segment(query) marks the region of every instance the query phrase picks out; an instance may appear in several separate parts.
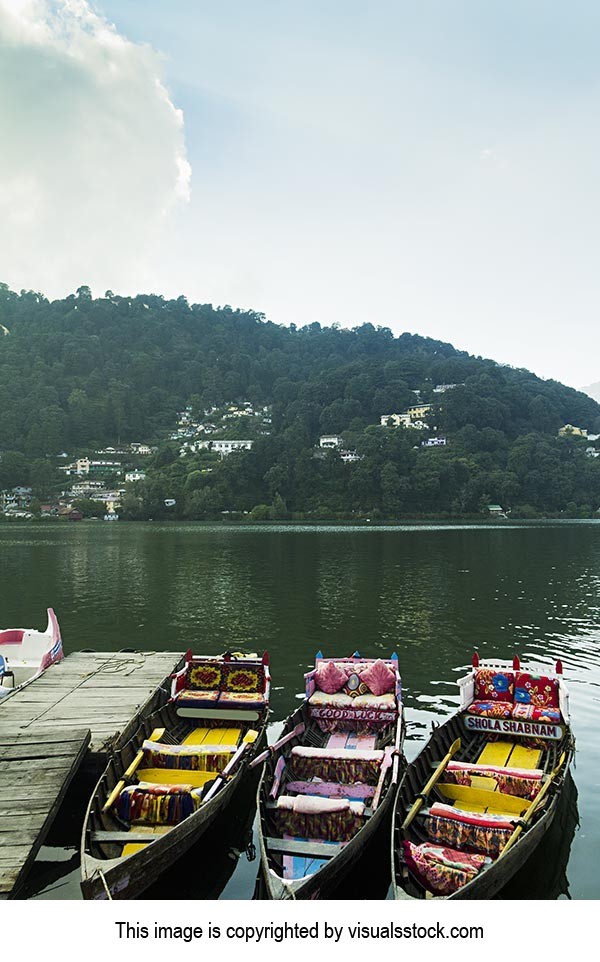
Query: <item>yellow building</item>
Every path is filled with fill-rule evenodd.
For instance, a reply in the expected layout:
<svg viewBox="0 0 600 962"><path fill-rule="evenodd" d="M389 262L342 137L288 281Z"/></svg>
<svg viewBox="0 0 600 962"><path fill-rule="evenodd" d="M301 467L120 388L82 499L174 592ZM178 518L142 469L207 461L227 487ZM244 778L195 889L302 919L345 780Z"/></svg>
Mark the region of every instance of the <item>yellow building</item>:
<svg viewBox="0 0 600 962"><path fill-rule="evenodd" d="M407 408L407 413L412 420L422 420L432 409L432 404L422 404L420 405L414 405Z"/></svg>
<svg viewBox="0 0 600 962"><path fill-rule="evenodd" d="M558 432L559 436L575 436L579 437L586 438L588 434L587 429L583 429L570 424L566 424L566 425L560 428Z"/></svg>

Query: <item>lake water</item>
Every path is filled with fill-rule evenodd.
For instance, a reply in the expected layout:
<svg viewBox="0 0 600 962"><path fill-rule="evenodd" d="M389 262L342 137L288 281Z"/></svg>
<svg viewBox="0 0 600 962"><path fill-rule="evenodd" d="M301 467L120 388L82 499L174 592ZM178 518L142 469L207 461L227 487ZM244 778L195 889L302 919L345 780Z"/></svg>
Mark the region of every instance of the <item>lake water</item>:
<svg viewBox="0 0 600 962"><path fill-rule="evenodd" d="M81 649L193 650L210 654L231 648L270 652L272 678L273 736L303 693L303 673L313 664L316 651L343 656L357 649L366 657L399 653L407 720L406 756L413 758L428 735L431 723L443 720L458 707L456 682L477 646L483 656L534 658L550 663L560 656L569 685L577 752L573 774L555 830L536 855L535 877L520 875L503 893L504 899L521 897L590 899L600 897L599 843L600 717L600 522L375 528L243 527L86 522L77 524L0 525L0 625L44 627L46 606L54 607L61 626L66 653ZM242 852L251 837L252 797L242 799L228 839L220 838L210 861L211 879L190 883L189 897L251 898L258 865ZM77 840L66 833L42 849L27 894L47 898L78 898ZM352 882L352 898L386 897L387 838L370 873L368 891L361 889L360 877ZM372 879L380 875L382 888L374 893Z"/></svg>

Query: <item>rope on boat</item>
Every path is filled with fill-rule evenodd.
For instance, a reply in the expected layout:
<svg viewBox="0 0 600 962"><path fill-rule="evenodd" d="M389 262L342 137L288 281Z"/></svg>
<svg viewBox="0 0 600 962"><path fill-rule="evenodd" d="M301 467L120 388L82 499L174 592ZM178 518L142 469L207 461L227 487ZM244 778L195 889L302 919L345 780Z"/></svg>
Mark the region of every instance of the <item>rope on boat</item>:
<svg viewBox="0 0 600 962"><path fill-rule="evenodd" d="M98 873L106 893L108 900L113 900L110 890L106 882L104 874L102 870L98 868Z"/></svg>

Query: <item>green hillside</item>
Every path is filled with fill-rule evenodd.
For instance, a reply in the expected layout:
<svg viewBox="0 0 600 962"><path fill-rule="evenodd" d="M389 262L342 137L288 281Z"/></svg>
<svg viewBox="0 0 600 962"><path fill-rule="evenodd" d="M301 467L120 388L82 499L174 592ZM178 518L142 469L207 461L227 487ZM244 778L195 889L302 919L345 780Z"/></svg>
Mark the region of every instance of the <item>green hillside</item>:
<svg viewBox="0 0 600 962"><path fill-rule="evenodd" d="M71 459L103 448L144 441L159 450L144 461L145 479L125 488L123 517L221 518L223 512L252 512L252 517L393 518L439 515L478 515L492 502L521 516L545 513L590 516L600 507L600 461L588 450L595 443L573 434L557 435L566 423L600 434L600 406L588 396L560 384L456 350L452 345L408 333L395 337L389 329L365 324L350 331L313 324L299 329L274 324L257 313L170 300L154 295L92 297L87 287L62 300L50 302L35 292L15 293L0 284L0 490L30 483L37 498L51 498L66 486L57 456L65 451ZM189 407L193 424L244 402L269 414L268 428L249 417L221 422L210 437L200 433L196 439L251 438L253 449L222 456L206 448L181 455L182 442L174 437L180 413ZM430 405L422 426L381 427L382 415L400 414L417 405ZM321 434L341 435L341 445L330 451L318 448ZM141 464L133 457L123 459L123 469Z"/></svg>

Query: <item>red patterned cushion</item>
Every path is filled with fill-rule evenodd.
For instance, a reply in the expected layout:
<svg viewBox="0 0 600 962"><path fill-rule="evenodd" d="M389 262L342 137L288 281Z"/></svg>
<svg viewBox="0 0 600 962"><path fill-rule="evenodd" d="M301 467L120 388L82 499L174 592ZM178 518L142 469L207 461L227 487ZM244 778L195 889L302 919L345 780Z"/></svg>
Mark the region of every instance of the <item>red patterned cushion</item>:
<svg viewBox="0 0 600 962"><path fill-rule="evenodd" d="M558 709L550 708L538 708L531 704L524 704L518 703L513 706L512 717L515 719L524 719L552 723L559 723L561 720L561 714Z"/></svg>
<svg viewBox="0 0 600 962"><path fill-rule="evenodd" d="M544 708L559 709L558 679L545 676L537 676L524 672L517 672L515 682L515 704L532 705L537 708Z"/></svg>
<svg viewBox="0 0 600 962"><path fill-rule="evenodd" d="M346 682L346 675L334 662L328 661L326 662L320 662L316 670L314 678L317 689L328 694L334 694L340 691Z"/></svg>
<svg viewBox="0 0 600 962"><path fill-rule="evenodd" d="M513 672L482 667L475 670L475 680L474 701L495 701L512 702L514 694L515 676Z"/></svg>
<svg viewBox="0 0 600 962"><path fill-rule="evenodd" d="M490 701L475 701L468 707L468 713L487 717L502 718L507 718L511 717L513 706L512 702Z"/></svg>
<svg viewBox="0 0 600 962"><path fill-rule="evenodd" d="M393 670L380 659L377 660L363 669L360 675L361 681L366 683L372 693L377 696L383 695L394 691L395 683L395 676Z"/></svg>

